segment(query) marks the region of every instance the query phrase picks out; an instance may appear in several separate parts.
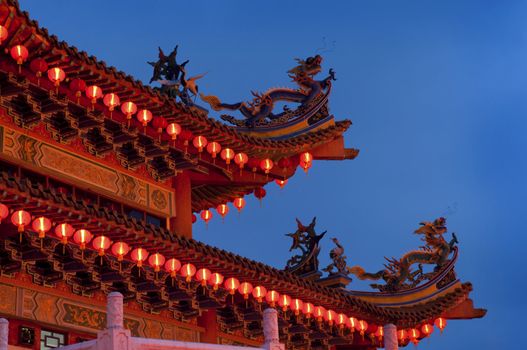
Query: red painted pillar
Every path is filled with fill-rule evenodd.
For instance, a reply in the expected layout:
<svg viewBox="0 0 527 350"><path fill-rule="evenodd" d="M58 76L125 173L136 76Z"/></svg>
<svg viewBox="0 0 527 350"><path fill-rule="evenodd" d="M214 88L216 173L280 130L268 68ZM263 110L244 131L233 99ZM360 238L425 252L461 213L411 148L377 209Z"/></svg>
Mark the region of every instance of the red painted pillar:
<svg viewBox="0 0 527 350"><path fill-rule="evenodd" d="M217 327L216 310L212 309L211 310L207 310L202 313L200 317L198 317L198 325L205 328L205 332L203 334L201 338L201 342L206 343L218 344L218 334Z"/></svg>
<svg viewBox="0 0 527 350"><path fill-rule="evenodd" d="M177 234L188 238L192 238L192 228L191 185L190 177L187 172L183 172L174 177L173 183L173 187L175 191L175 210L176 216L171 219L171 231Z"/></svg>

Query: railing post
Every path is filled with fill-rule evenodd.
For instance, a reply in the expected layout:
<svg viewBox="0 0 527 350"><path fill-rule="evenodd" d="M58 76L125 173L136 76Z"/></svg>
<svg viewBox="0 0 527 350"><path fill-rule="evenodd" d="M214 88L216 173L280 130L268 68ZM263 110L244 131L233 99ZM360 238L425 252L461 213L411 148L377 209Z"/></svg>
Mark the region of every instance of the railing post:
<svg viewBox="0 0 527 350"><path fill-rule="evenodd" d="M384 327L384 346L385 350L398 350L398 346L397 329L395 325L393 324L386 324Z"/></svg>
<svg viewBox="0 0 527 350"><path fill-rule="evenodd" d="M273 308L266 308L263 313L263 322L264 340L265 340L263 348L267 350L285 350L285 346L279 342L279 335L278 320L277 311Z"/></svg>
<svg viewBox="0 0 527 350"><path fill-rule="evenodd" d="M8 348L8 342L9 328L9 324L8 320L4 318L0 318L0 350L7 350Z"/></svg>
<svg viewBox="0 0 527 350"><path fill-rule="evenodd" d="M122 328L124 327L123 306L123 295L117 292L113 292L108 295L107 300L107 329Z"/></svg>

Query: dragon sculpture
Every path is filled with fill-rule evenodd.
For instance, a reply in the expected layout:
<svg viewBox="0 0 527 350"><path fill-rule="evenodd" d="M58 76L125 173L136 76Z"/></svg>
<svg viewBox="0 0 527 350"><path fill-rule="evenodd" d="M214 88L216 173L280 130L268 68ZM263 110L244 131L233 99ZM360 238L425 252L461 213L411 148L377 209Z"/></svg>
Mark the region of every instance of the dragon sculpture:
<svg viewBox="0 0 527 350"><path fill-rule="evenodd" d="M389 264L385 264L385 269L379 271L375 273L367 273L361 266L347 267L348 271L362 280L384 280L386 284L371 284L372 287L378 289L382 292L394 292L409 289L419 285L422 281L430 279L438 273L449 261L450 254L456 249L455 246L458 241L456 235L452 232L452 238L448 243L443 236L447 231L445 218L441 217L432 222L426 222L420 223L421 227L416 230L415 233L424 236L420 239L426 244L418 250L409 252L404 255L398 260L394 258L390 259L386 258ZM434 270L428 273L424 273L422 264L428 264L435 265ZM417 269L413 271L413 265L418 265Z"/></svg>
<svg viewBox="0 0 527 350"><path fill-rule="evenodd" d="M332 262L328 266L323 269L323 271L327 272L330 276L338 274L347 276L350 272L347 270L346 257L344 254L344 247L342 246L337 238L332 238L332 240L336 246L335 248L331 249L329 255ZM333 270L336 269L336 271Z"/></svg>
<svg viewBox="0 0 527 350"><path fill-rule="evenodd" d="M316 216L308 226L302 224L299 219L296 219L298 228L295 232L286 234L294 240L289 250L289 251L298 250L302 253L295 255L289 259L286 265L286 271L287 271L301 275L306 275L318 272L318 257L320 250L319 242L325 236L326 232L319 234L315 233Z"/></svg>
<svg viewBox="0 0 527 350"><path fill-rule="evenodd" d="M299 109L305 108L321 97L322 94L329 89L332 80L336 80L334 71L330 68L328 77L322 80L315 80L314 76L321 72L322 57L317 55L304 60L296 58L298 65L288 71L290 77L299 87L298 89L284 88L273 88L263 93L252 92L254 99L250 102L240 102L232 104L222 103L218 97L211 95L200 95L201 99L209 104L213 110L217 111L226 110L238 110L246 119L244 124L248 127L253 127L259 122L281 118L285 114L289 113L289 109L284 106L284 112L280 114L272 114L276 102L282 101L300 103ZM232 117L228 116L221 116L225 120L235 123Z"/></svg>

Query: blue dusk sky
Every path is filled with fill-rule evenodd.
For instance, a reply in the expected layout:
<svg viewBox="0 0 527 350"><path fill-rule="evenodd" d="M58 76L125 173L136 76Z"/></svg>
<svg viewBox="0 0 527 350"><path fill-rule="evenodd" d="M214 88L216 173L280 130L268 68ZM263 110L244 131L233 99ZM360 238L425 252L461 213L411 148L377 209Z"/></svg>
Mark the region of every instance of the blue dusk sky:
<svg viewBox="0 0 527 350"><path fill-rule="evenodd" d="M231 102L251 99L250 90L263 91L272 86L293 86L285 72L296 64L293 59L324 51L324 71L332 67L338 75L329 104L336 119L350 118L354 123L345 136L346 146L361 149L356 160L333 162L317 161L307 176L300 170L283 190L270 183L262 206L252 197L241 215L230 214L223 223L216 216L206 229L203 223L195 223L194 237L202 241L282 269L290 254L287 233L296 230L295 216L306 222L316 215L318 229L329 231L322 243L321 266L329 262L330 237L338 237L346 249L349 265L363 265L368 271L381 269L385 256L397 257L422 244L413 232L421 221L446 216L449 229L459 236L460 257L456 270L461 280L473 282L475 306L489 309L486 318L466 321L451 321L442 337L437 332L419 345L419 349L503 349L520 347L525 326L527 278L525 266L527 237L522 223L526 216L527 142L527 2L518 1L103 1L58 1L20 0L21 7L54 35L147 83L152 73L146 61L156 59L158 45L169 51L179 43L179 60L190 59L187 69L191 75L208 72L200 82L201 91ZM352 281L351 289L369 289L367 283Z"/></svg>

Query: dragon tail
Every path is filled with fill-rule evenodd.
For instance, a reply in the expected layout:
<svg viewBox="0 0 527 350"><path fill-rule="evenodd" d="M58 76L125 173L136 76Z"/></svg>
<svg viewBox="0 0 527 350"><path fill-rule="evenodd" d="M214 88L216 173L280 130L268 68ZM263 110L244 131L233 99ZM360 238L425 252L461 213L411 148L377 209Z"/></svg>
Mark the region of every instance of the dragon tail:
<svg viewBox="0 0 527 350"><path fill-rule="evenodd" d="M379 271L376 273L369 273L364 270L361 266L354 266L352 267L348 267L348 272L349 272L353 274L358 278L361 280L377 280L383 277L384 270Z"/></svg>
<svg viewBox="0 0 527 350"><path fill-rule="evenodd" d="M201 93L200 92L200 97L204 102L208 103L213 110L218 111L222 110L221 103L220 99L216 96L212 95L205 95Z"/></svg>

